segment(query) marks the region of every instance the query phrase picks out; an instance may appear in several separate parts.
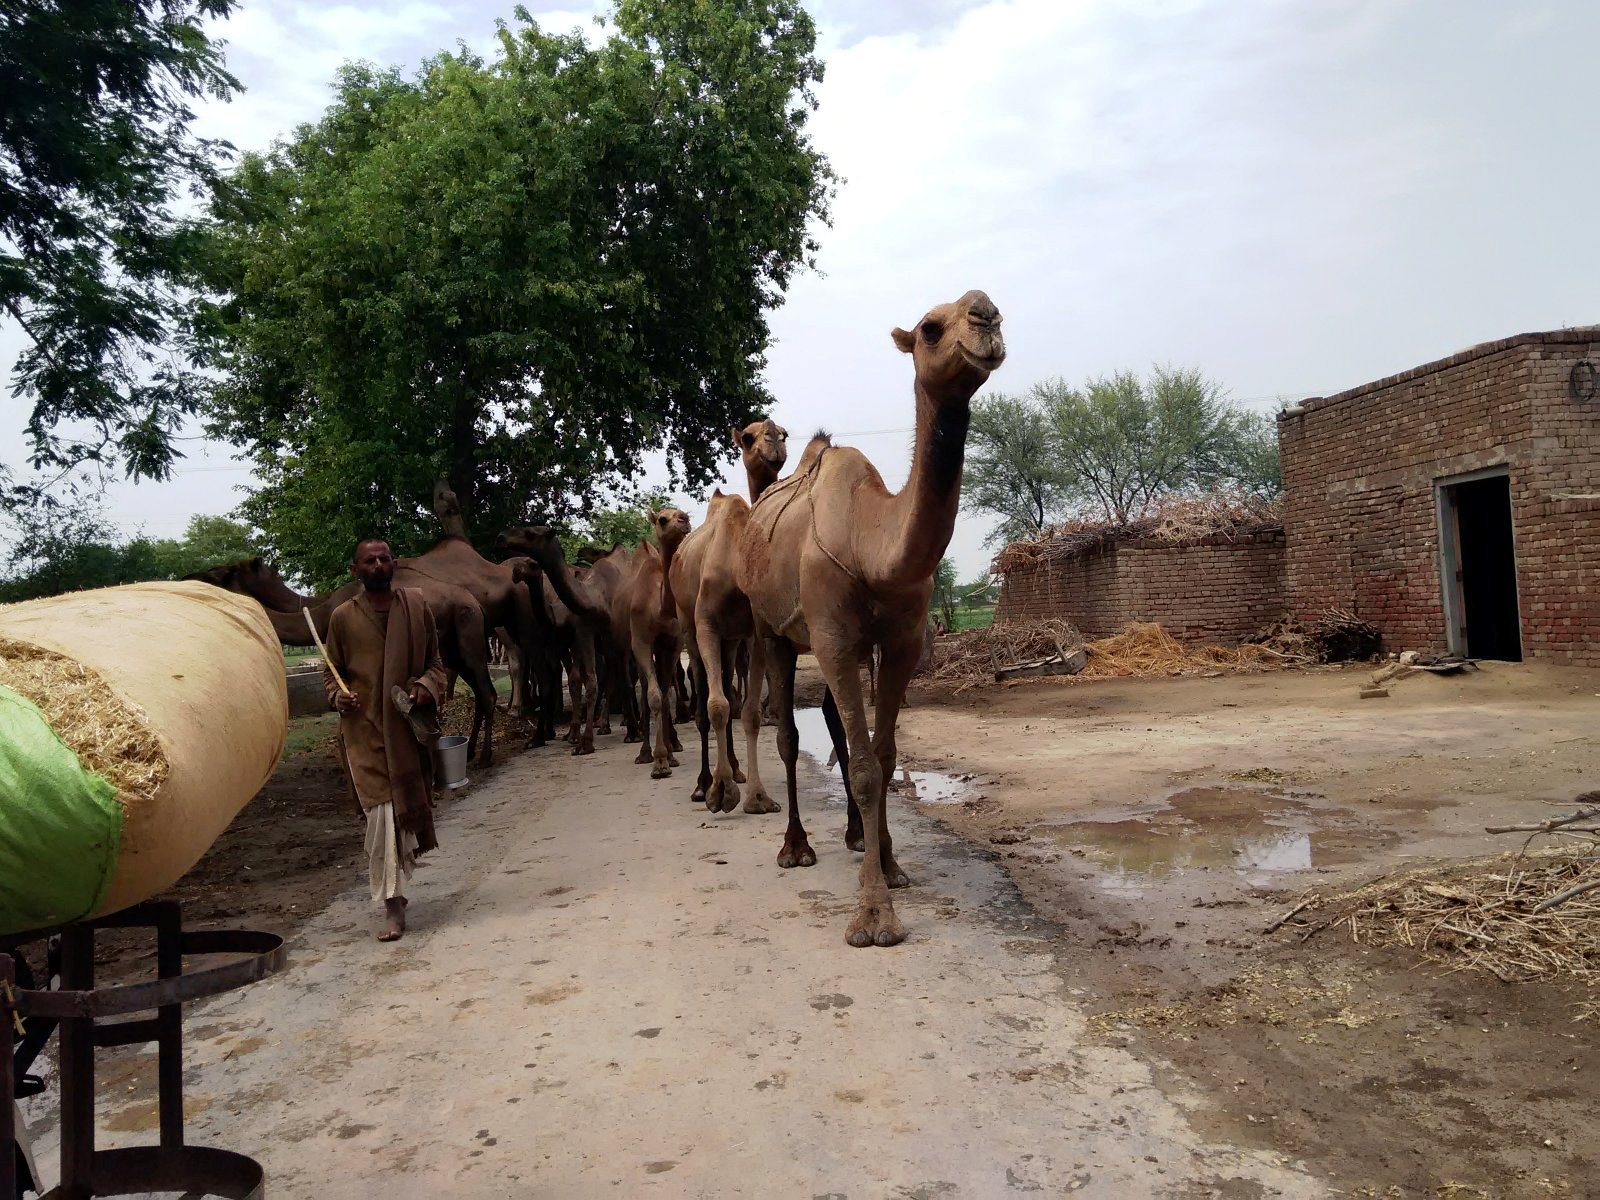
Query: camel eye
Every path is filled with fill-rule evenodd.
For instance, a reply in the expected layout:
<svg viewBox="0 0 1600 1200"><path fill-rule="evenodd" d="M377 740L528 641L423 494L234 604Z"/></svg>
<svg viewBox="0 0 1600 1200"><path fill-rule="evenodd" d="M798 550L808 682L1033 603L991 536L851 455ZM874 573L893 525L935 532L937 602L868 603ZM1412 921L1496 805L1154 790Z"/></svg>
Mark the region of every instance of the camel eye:
<svg viewBox="0 0 1600 1200"><path fill-rule="evenodd" d="M936 343L941 340L944 332L943 324L935 320L930 319L924 321L921 326L921 332L925 341L932 343Z"/></svg>

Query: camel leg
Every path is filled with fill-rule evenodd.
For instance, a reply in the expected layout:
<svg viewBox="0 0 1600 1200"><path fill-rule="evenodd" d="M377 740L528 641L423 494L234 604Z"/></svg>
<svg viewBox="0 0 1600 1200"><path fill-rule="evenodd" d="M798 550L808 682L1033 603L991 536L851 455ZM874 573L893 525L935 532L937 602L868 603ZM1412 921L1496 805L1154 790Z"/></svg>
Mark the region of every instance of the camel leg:
<svg viewBox="0 0 1600 1200"><path fill-rule="evenodd" d="M702 684L706 667L700 652L700 643L697 628L690 628L686 634L686 645L690 658L690 670L696 683L695 696L695 723L700 741L700 769L691 798L691 803L705 803L707 790L713 782L709 759L709 727L705 699L705 690Z"/></svg>
<svg viewBox="0 0 1600 1200"><path fill-rule="evenodd" d="M674 768L680 765L675 753L683 748L676 732L672 699L674 672L673 665L681 654L675 641L668 656L668 652L658 647L656 651L656 667L663 701L658 728L658 740L664 739L667 753L667 765Z"/></svg>
<svg viewBox="0 0 1600 1200"><path fill-rule="evenodd" d="M574 725L577 735L572 753L576 755L594 754L596 682L595 650L592 631L581 625L574 630L571 668L569 674L572 696Z"/></svg>
<svg viewBox="0 0 1600 1200"><path fill-rule="evenodd" d="M904 703L904 696L921 653L920 643L909 640L903 644L884 646L880 660L878 702L874 715L872 749L879 766L882 782L879 793L882 820L879 827L879 854L884 878L891 889L909 886L910 881L894 857L884 798L897 761L896 725L898 714Z"/></svg>
<svg viewBox="0 0 1600 1200"><path fill-rule="evenodd" d="M768 672L771 685L772 705L778 719L777 740L779 752L785 768L788 803L788 820L784 842L777 860L781 868L816 865L815 851L810 846L799 816L796 769L798 754L798 733L793 714L793 692L796 658L794 647L784 638L773 638L768 647L773 660Z"/></svg>
<svg viewBox="0 0 1600 1200"><path fill-rule="evenodd" d="M727 675L724 641L708 622L698 622L697 638L701 651L700 668L696 675L697 705L705 715L705 724L715 731L717 754L716 768L704 801L710 812L732 812L741 799L738 784L734 781L729 759L730 730L729 726L730 706L725 687Z"/></svg>
<svg viewBox="0 0 1600 1200"><path fill-rule="evenodd" d="M723 692L729 703L729 712L725 727L726 750L733 782L741 784L746 781L738 760L734 740L734 713L742 710L742 697L735 690L737 675L733 652L743 643L743 639L722 643L722 680Z"/></svg>
<svg viewBox="0 0 1600 1200"><path fill-rule="evenodd" d="M636 714L639 748L634 764L650 764L653 760L650 747L652 713L648 701L649 689L654 686L654 670L649 658L649 651L631 647L632 655L628 663L629 671L628 693ZM639 696L641 691L645 693L644 697Z"/></svg>
<svg viewBox="0 0 1600 1200"><path fill-rule="evenodd" d="M883 767L875 753L867 719L858 659L825 643L813 646L825 679L836 697L847 739L852 787L862 814L866 849L860 870L857 909L848 926L846 940L854 947L891 946L903 941L906 931L894 912L880 848L886 841ZM888 668L880 671L878 695L880 704L892 697L896 674ZM910 675L898 681L902 691ZM889 707L898 709L897 696Z"/></svg>
<svg viewBox="0 0 1600 1200"><path fill-rule="evenodd" d="M845 834L845 843L850 850L861 852L864 848L861 812L855 800L850 778L849 763L850 756L845 728L831 688L825 690L822 709L841 775L847 803L847 826Z"/></svg>
<svg viewBox="0 0 1600 1200"><path fill-rule="evenodd" d="M760 732L762 726L761 699L767 659L766 640L759 631L749 642L747 678L741 710L741 721L746 739L747 789L743 810L748 813L763 813L779 811L779 807L771 798L760 779L758 748Z"/></svg>
<svg viewBox="0 0 1600 1200"><path fill-rule="evenodd" d="M634 644L634 655L639 675L647 690L646 706L641 712L641 721L645 722L644 735L636 763L652 764L651 778L664 778L670 776L671 771L664 727L670 712L662 680L663 673L658 667L652 647L637 640ZM655 726L654 749L652 754L649 727L651 721Z"/></svg>
<svg viewBox="0 0 1600 1200"><path fill-rule="evenodd" d="M492 765L492 738L497 695L485 661L475 663L468 658L463 664L462 672L474 696L474 718L472 735L469 739L468 754L471 759L480 727L483 737L481 753L475 758L476 765L483 768Z"/></svg>
<svg viewBox="0 0 1600 1200"><path fill-rule="evenodd" d="M613 697L610 688L609 649L591 629L589 633L593 650L595 699L595 735L611 735L610 711Z"/></svg>
<svg viewBox="0 0 1600 1200"><path fill-rule="evenodd" d="M676 702L676 721L687 724L691 717L691 703L690 682L679 657L675 657L673 663L673 677L677 693ZM680 745L673 749L681 749Z"/></svg>

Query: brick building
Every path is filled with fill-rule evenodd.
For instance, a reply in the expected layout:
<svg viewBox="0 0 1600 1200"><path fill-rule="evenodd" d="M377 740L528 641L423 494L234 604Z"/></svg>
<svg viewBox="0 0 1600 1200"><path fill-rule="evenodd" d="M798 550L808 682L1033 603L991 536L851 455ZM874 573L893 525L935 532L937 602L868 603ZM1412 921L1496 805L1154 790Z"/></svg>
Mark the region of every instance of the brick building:
<svg viewBox="0 0 1600 1200"><path fill-rule="evenodd" d="M1293 611L1303 619L1340 607L1380 626L1388 649L1443 649L1485 658L1543 658L1600 666L1600 399L1595 382L1600 360L1600 326L1504 338L1327 398L1310 399L1280 414L1278 426L1286 498L1287 584Z"/></svg>
<svg viewBox="0 0 1600 1200"><path fill-rule="evenodd" d="M1067 618L1089 639L1111 635L1132 621L1159 621L1176 639L1193 644L1237 642L1281 616L1287 606L1283 585L1285 549L1283 527L1271 523L1178 544L1156 538L1105 532L1059 538L1043 545L1040 558L1005 567L996 621L1057 617Z"/></svg>

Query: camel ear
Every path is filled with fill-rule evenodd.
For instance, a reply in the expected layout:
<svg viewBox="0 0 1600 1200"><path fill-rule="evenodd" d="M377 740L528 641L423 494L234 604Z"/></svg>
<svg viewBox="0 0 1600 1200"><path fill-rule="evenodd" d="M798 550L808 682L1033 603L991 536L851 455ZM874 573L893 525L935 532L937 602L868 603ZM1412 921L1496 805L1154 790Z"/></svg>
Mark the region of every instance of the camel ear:
<svg viewBox="0 0 1600 1200"><path fill-rule="evenodd" d="M742 431L736 426L729 426L730 439L736 449L740 448L742 444Z"/></svg>
<svg viewBox="0 0 1600 1200"><path fill-rule="evenodd" d="M891 336L897 346L902 352L909 353L913 351L915 343L914 334L897 327L891 331Z"/></svg>

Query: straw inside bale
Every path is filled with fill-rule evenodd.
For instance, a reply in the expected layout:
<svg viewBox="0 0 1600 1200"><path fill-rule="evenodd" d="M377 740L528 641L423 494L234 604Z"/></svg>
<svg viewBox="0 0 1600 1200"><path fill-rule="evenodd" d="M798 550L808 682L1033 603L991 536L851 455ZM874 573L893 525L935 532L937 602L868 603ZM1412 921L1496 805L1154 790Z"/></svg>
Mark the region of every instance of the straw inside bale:
<svg viewBox="0 0 1600 1200"><path fill-rule="evenodd" d="M69 657L35 645L0 637L0 682L35 705L64 744L73 750L84 767L111 782L124 809L153 797L167 777L170 766L157 738L139 712L119 697L99 675Z"/></svg>

